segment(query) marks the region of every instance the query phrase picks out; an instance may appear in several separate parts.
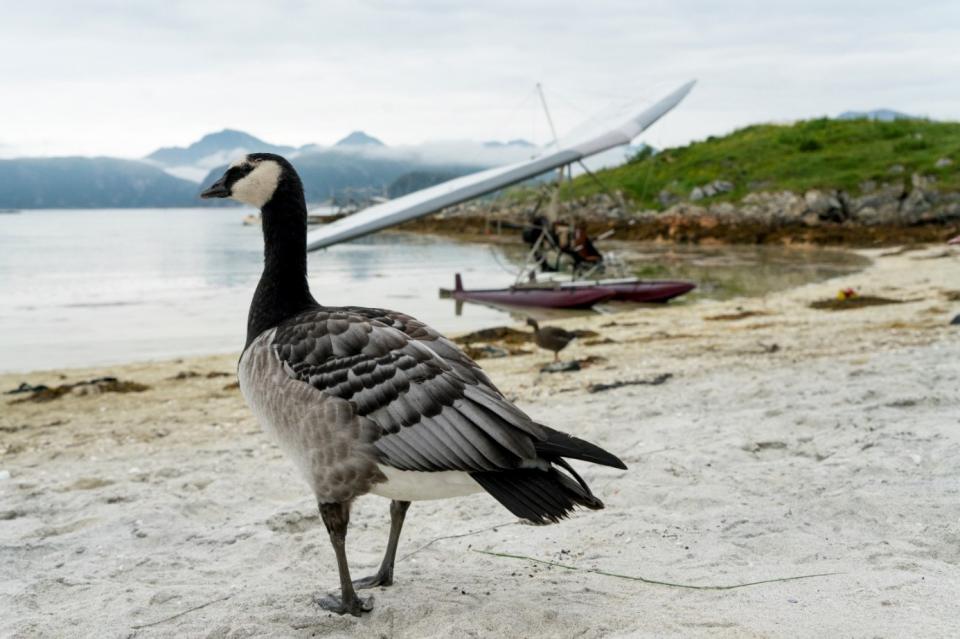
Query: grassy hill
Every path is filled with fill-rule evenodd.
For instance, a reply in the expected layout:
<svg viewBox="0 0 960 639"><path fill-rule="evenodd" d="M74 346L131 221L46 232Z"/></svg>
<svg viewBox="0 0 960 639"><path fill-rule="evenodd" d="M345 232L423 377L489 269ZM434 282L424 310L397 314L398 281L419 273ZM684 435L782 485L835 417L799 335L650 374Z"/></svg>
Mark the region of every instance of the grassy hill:
<svg viewBox="0 0 960 639"><path fill-rule="evenodd" d="M789 190L800 193L812 188L845 190L856 195L864 181L888 182L908 180L913 172L936 176L938 190L960 190L960 123L917 120L874 121L865 119L837 120L827 118L797 122L791 125L753 125L721 137L714 137L679 148L666 149L655 155L641 153L624 166L598 173L598 178L608 189L620 189L644 208L664 208L658 197L663 190L686 200L693 188L718 180L732 182L733 190L705 201L738 200L751 191ZM587 175L579 177L564 189L564 197L585 196L604 190ZM937 168L937 160L946 157L954 161L950 166ZM894 165L903 166L899 173Z"/></svg>

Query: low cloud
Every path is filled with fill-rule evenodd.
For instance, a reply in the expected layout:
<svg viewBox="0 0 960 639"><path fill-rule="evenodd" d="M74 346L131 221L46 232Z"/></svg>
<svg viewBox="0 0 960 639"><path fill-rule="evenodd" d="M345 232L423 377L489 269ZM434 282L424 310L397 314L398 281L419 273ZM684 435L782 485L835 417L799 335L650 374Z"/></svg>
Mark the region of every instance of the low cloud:
<svg viewBox="0 0 960 639"><path fill-rule="evenodd" d="M432 141L414 145L384 146L349 146L317 147L315 151L332 151L357 154L367 157L413 161L423 164L457 165L486 167L502 165L529 159L538 153L539 149L531 146L511 145L499 145L495 146L482 142L467 140L451 140L447 141Z"/></svg>

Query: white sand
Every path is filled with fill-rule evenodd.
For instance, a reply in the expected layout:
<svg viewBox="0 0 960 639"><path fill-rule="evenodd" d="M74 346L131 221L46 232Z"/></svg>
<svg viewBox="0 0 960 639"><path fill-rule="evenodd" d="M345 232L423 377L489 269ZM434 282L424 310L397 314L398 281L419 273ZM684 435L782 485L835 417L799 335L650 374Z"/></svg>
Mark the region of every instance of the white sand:
<svg viewBox="0 0 960 639"><path fill-rule="evenodd" d="M578 465L607 507L550 527L523 526L487 495L412 505L401 543L401 557L444 535L477 534L438 540L397 563L396 585L376 593L376 609L363 619L329 615L311 603L311 596L338 586L334 558L310 496L287 462L259 431L235 390L222 390L232 378L168 380L180 370L232 372L236 360L227 356L64 373L71 381L108 373L154 386L145 393L69 397L44 404L0 405L0 478L0 543L0 636L29 637L947 637L960 633L960 329L946 324L960 309L948 292L960 288L960 258L934 250L881 258L864 273L758 300L678 306L567 323L600 331L617 343L571 347L564 355L608 359L579 373L539 375L546 353L483 362L497 383L540 420L590 439L624 457L629 471ZM355 577L374 571L386 542L388 501L367 496L356 503L347 546ZM724 590L696 590L657 585L486 555L475 550L526 555L573 566L692 585L724 585L820 573L833 575ZM839 312L809 310L808 301L834 296L841 285L914 302ZM663 371L675 376L661 386L632 386L595 394L584 392L586 383L651 377ZM56 372L0 376L0 389L23 381L57 383ZM704 320L739 308L766 313L738 320Z"/></svg>

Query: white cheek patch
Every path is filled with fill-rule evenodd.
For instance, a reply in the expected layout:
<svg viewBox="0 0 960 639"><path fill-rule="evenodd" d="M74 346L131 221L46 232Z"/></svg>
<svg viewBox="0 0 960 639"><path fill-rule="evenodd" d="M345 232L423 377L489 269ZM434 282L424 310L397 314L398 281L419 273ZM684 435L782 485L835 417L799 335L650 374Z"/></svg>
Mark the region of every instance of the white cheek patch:
<svg viewBox="0 0 960 639"><path fill-rule="evenodd" d="M231 198L255 207L260 208L271 199L277 187L282 170L281 166L275 162L267 160L259 163L254 170L236 182L231 187Z"/></svg>

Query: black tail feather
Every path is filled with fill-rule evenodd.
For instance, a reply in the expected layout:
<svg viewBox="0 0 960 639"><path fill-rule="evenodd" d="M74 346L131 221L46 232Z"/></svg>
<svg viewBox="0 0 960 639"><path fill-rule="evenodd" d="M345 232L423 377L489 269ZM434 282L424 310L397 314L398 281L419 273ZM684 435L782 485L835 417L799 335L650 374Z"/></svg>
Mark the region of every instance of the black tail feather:
<svg viewBox="0 0 960 639"><path fill-rule="evenodd" d="M589 442L556 430L541 425L547 435L547 439L543 441L535 441L534 446L538 455L550 458L565 457L589 462L625 470L626 466L621 460L612 454Z"/></svg>
<svg viewBox="0 0 960 639"><path fill-rule="evenodd" d="M580 477L575 481L552 466L548 471L533 469L520 469L471 473L472 477L489 493L515 515L536 524L555 523L566 517L577 505L592 509L603 509L603 503L591 493Z"/></svg>

